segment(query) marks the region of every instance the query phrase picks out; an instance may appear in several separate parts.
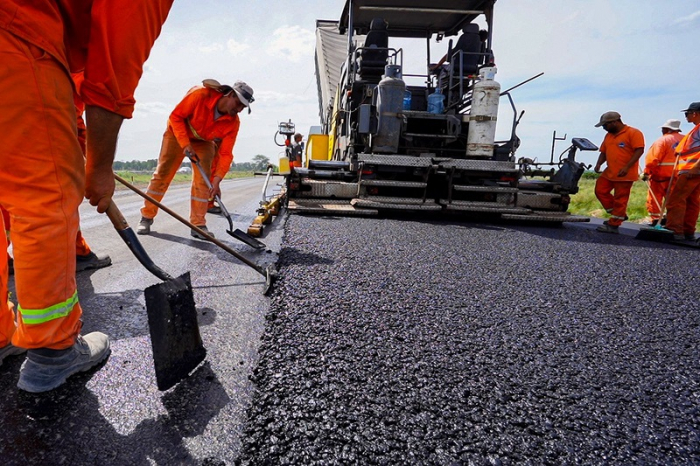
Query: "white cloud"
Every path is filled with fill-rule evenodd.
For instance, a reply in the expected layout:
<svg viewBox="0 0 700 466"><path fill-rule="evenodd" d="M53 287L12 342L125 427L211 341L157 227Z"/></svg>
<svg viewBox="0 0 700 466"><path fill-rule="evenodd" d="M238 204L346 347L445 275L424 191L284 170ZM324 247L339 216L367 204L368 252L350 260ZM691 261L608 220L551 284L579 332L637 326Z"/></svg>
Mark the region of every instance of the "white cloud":
<svg viewBox="0 0 700 466"><path fill-rule="evenodd" d="M198 50L203 53L208 54L218 52L223 50L223 48L222 44L218 43L213 43L211 44L198 47Z"/></svg>
<svg viewBox="0 0 700 466"><path fill-rule="evenodd" d="M171 105L167 104L163 102L146 102L138 101L135 106L134 113L134 118L148 117L154 115L168 115L171 111Z"/></svg>
<svg viewBox="0 0 700 466"><path fill-rule="evenodd" d="M273 39L267 48L267 53L274 57L285 58L293 62L300 62L302 59L307 60L312 57L315 46L315 34L311 31L296 25L294 26L284 26L277 29L273 32Z"/></svg>
<svg viewBox="0 0 700 466"><path fill-rule="evenodd" d="M700 18L700 11L697 11L687 16L679 18L675 21L674 20L674 24L680 24L687 25L695 21L695 20Z"/></svg>
<svg viewBox="0 0 700 466"><path fill-rule="evenodd" d="M229 39L227 43L227 48L230 53L235 56L238 56L242 54L246 51L250 49L250 45L243 43L238 42L233 39Z"/></svg>

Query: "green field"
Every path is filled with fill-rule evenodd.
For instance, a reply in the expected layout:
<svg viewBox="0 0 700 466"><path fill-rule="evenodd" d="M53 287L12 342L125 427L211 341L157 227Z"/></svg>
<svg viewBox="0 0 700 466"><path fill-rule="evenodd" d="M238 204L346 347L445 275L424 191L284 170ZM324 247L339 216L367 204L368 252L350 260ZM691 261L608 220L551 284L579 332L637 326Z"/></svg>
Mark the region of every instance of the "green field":
<svg viewBox="0 0 700 466"><path fill-rule="evenodd" d="M140 188L146 188L152 176L152 173L148 172L117 171L117 174L129 182ZM182 183L189 183L192 179L192 174L177 173L171 183L177 184ZM253 172L236 172L228 172L225 178L226 179L253 177ZM127 188L117 182L116 190L127 189Z"/></svg>
<svg viewBox="0 0 700 466"><path fill-rule="evenodd" d="M579 192L575 195L571 196L571 203L569 207L569 212L579 215L583 215L602 218L607 218L608 216L602 208L594 193L595 179L587 177L581 179L579 183ZM639 181L634 183L627 209L627 213L630 222L641 223L650 221L646 208L647 187L645 182ZM700 220L697 228L700 232Z"/></svg>

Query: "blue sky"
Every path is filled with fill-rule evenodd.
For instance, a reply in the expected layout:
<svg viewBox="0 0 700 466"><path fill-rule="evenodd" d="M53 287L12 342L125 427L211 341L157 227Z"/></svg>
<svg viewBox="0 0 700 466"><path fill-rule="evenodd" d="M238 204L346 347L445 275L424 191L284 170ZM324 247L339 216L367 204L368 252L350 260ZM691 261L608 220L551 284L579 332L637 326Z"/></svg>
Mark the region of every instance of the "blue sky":
<svg viewBox="0 0 700 466"><path fill-rule="evenodd" d="M512 92L518 111L526 110L517 131L522 143L517 155L544 161L549 160L553 132L568 139L557 143L555 156L565 150L571 137L586 137L599 146L605 133L602 129L593 127L601 114L612 109L621 113L624 122L643 131L649 145L660 136L659 126L671 117L681 119L685 132L691 128L679 112L692 101L700 101L700 62L696 59L700 26L700 3L696 0L675 0L669 3L650 0L497 0L495 12L494 49L498 71L496 78L505 89L544 71L544 75ZM117 153L117 160L142 160L156 158L169 113L189 89L208 77L227 84L243 79L254 88L256 100L251 114L244 113L234 155L237 162L249 161L258 153L275 160L281 151L272 141L279 122L291 119L305 136L310 126L319 124L314 62L315 19L338 19L345 1L339 0L292 2L252 0L247 2L179 0L175 3L161 35L153 49L136 95L137 105L133 119L124 123ZM407 71L421 72L425 41L391 43L405 48ZM504 138L510 131L511 113L502 100L498 136ZM439 57L446 51L447 42L432 45L431 57ZM597 155L589 152L581 160L593 164Z"/></svg>

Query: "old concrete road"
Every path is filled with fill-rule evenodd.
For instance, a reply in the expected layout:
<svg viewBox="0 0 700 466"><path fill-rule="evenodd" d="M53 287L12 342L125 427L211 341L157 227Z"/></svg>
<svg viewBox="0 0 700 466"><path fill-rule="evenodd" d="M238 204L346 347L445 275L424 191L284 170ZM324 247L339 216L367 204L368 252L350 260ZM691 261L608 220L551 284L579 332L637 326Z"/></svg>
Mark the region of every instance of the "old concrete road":
<svg viewBox="0 0 700 466"><path fill-rule="evenodd" d="M262 295L265 278L213 244L191 238L189 229L163 212L156 217L152 235L138 237L154 262L174 277L190 270L203 340L208 352L205 362L186 380L167 392L159 392L156 387L143 291L146 287L160 282L137 262L105 216L97 214L90 205L81 206L82 229L93 251L110 254L114 265L95 271L84 271L77 275L80 301L84 309L83 333L99 330L110 335L112 354L102 369L74 376L58 390L39 396L26 394L15 387L24 356L8 358L0 368L0 455L3 465L72 465L219 464L228 463L239 454L241 429L252 391L249 375L257 360L257 351L269 300ZM225 204L234 217L234 227L245 231L254 217L265 178L225 181L222 185ZM265 265L276 261L281 235L281 223L268 228L263 240L270 250L258 252L226 234L228 223L223 217L208 214L207 219L209 229L222 241L251 260ZM140 218L141 198L128 191L118 191L114 199L134 230ZM163 202L187 219L189 211L189 185L171 187ZM279 178L274 178L268 191L272 193Z"/></svg>

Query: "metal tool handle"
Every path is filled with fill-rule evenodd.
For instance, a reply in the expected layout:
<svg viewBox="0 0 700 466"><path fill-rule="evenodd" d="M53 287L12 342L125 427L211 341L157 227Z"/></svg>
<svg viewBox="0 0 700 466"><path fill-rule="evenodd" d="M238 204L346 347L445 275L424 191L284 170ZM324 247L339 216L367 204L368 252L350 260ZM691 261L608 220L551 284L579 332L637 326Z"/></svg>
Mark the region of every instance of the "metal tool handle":
<svg viewBox="0 0 700 466"><path fill-rule="evenodd" d="M187 155L193 165L194 164L200 172L200 174L208 188L211 190L213 187L208 177L199 162L198 157L192 155L191 153L187 152L186 156ZM214 195L215 199L219 205L222 210L222 212L229 224L230 230L233 230L233 225L231 217L228 211L223 204L219 195Z"/></svg>

